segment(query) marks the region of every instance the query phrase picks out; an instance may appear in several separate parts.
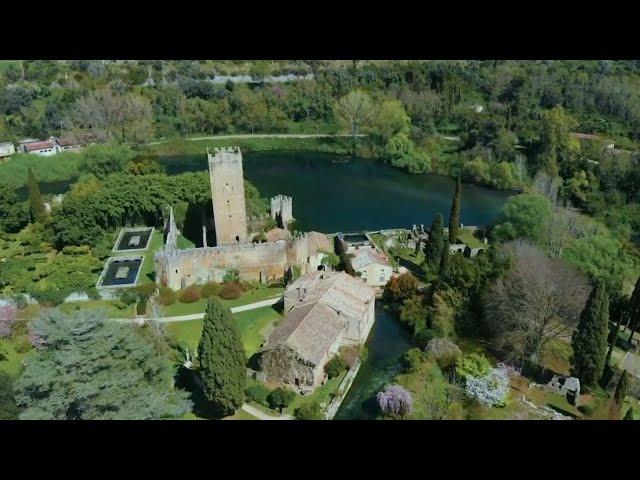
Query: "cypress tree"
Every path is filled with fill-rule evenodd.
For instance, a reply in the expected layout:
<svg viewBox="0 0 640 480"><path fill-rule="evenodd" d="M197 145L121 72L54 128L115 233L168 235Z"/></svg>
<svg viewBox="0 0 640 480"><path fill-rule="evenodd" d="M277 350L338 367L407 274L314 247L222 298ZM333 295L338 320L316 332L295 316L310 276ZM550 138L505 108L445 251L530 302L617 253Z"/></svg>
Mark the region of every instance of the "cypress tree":
<svg viewBox="0 0 640 480"><path fill-rule="evenodd" d="M198 349L201 379L203 380L205 394L218 414L225 416L232 414L244 402L244 392L246 384L246 365L245 354L238 326L230 311L218 297L209 298L204 320L203 330Z"/></svg>
<svg viewBox="0 0 640 480"><path fill-rule="evenodd" d="M28 181L29 201L32 220L37 221L42 221L46 217L46 213L42 196L37 179L31 167L28 170Z"/></svg>
<svg viewBox="0 0 640 480"><path fill-rule="evenodd" d="M449 243L454 245L457 241L457 238L459 234L460 224L461 196L461 179L459 173L454 193L450 215L449 222Z"/></svg>
<svg viewBox="0 0 640 480"><path fill-rule="evenodd" d="M640 322L640 276L637 281L629 303L629 325L631 329L631 333L629 338L629 342L632 346L633 337L635 333Z"/></svg>
<svg viewBox="0 0 640 480"><path fill-rule="evenodd" d="M440 260L442 249L444 242L444 227L442 214L438 213L435 217L430 227L427 242L426 240L424 251L426 259L431 265L436 265Z"/></svg>
<svg viewBox="0 0 640 480"><path fill-rule="evenodd" d="M628 377L627 372L628 371L624 370L616 386L614 397L615 401L619 404L623 404L622 403L627 393L628 383Z"/></svg>
<svg viewBox="0 0 640 480"><path fill-rule="evenodd" d="M594 385L603 373L607 346L608 328L608 299L604 284L600 279L593 289L580 316L579 323L572 339L573 355L573 367L574 373L585 385Z"/></svg>
<svg viewBox="0 0 640 480"><path fill-rule="evenodd" d="M633 408L631 406L627 411L623 419L624 420L634 420L633 412Z"/></svg>
<svg viewBox="0 0 640 480"><path fill-rule="evenodd" d="M441 254L440 262L439 267L439 274L441 277L446 275L448 272L450 252L449 249L449 243L445 239Z"/></svg>

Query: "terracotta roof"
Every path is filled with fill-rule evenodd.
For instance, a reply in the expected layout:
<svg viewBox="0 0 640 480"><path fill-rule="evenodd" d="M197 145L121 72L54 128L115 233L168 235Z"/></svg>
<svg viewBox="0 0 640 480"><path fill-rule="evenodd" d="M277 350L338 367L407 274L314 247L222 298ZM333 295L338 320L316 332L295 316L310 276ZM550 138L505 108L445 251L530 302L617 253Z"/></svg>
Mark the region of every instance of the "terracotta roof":
<svg viewBox="0 0 640 480"><path fill-rule="evenodd" d="M53 149L54 147L54 143L49 140L45 140L47 141L40 141L25 143L23 144L25 148L26 151L30 151L46 149Z"/></svg>
<svg viewBox="0 0 640 480"><path fill-rule="evenodd" d="M316 231L311 231L306 234L308 239L308 244L309 248L316 252L320 250L329 251L333 251L333 246L327 235Z"/></svg>
<svg viewBox="0 0 640 480"><path fill-rule="evenodd" d="M354 252L355 257L351 259L351 263L353 268L357 270L366 266L370 264L375 263L387 266L390 266L389 262L387 258L384 254L373 248L368 248L364 247L359 249Z"/></svg>
<svg viewBox="0 0 640 480"><path fill-rule="evenodd" d="M269 343L265 350L273 349L281 345L285 345L291 348L300 356L314 365L319 365L346 326L346 319L327 306L317 302L295 307L288 313L283 323L277 326L269 337Z"/></svg>

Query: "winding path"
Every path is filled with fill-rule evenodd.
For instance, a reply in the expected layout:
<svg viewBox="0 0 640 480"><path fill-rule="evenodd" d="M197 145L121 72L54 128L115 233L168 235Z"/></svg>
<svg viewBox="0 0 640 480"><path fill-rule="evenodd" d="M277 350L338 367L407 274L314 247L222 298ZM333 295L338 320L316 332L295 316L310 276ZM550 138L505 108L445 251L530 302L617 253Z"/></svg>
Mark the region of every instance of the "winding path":
<svg viewBox="0 0 640 480"><path fill-rule="evenodd" d="M240 409L261 420L291 420L295 419L291 416L286 414L279 414L278 416L274 416L267 414L256 408L246 403L244 403Z"/></svg>

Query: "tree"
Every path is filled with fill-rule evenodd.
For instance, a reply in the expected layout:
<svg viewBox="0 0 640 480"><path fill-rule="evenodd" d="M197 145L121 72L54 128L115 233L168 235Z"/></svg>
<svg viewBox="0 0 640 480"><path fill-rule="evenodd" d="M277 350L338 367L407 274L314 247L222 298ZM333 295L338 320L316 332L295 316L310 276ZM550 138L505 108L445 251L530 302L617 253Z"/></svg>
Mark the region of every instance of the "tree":
<svg viewBox="0 0 640 480"><path fill-rule="evenodd" d="M334 378L338 376L348 368L348 366L346 362L340 355L336 355L328 361L325 365L324 369L327 374L329 379Z"/></svg>
<svg viewBox="0 0 640 480"><path fill-rule="evenodd" d="M19 408L15 401L14 394L14 382L13 378L3 371L0 371L0 420L12 420L17 419L20 412Z"/></svg>
<svg viewBox="0 0 640 480"><path fill-rule="evenodd" d="M0 338L4 338L8 337L12 334L13 328L17 320L17 310L15 306L11 304L6 304L4 305L0 305Z"/></svg>
<svg viewBox="0 0 640 480"><path fill-rule="evenodd" d="M638 277L631 298L629 302L629 324L631 331L629 338L629 342L632 344L634 335L636 331L640 325L640 277Z"/></svg>
<svg viewBox="0 0 640 480"><path fill-rule="evenodd" d="M580 315L580 319L577 328L572 337L572 343L573 355L572 359L574 375L578 377L583 384L594 385L601 377L604 369L607 344L609 315L608 310L608 298L604 282L598 281L591 293Z"/></svg>
<svg viewBox="0 0 640 480"><path fill-rule="evenodd" d="M630 407L627 411L623 419L624 420L634 420L633 407Z"/></svg>
<svg viewBox="0 0 640 480"><path fill-rule="evenodd" d="M571 130L577 123L567 114L562 106L557 106L549 110L542 112L542 128L541 137L542 153L540 156L542 163L542 167L547 173L553 177L558 175L560 163L568 161L570 154L580 149L578 141L570 136Z"/></svg>
<svg viewBox="0 0 640 480"><path fill-rule="evenodd" d="M503 242L520 238L525 238L535 241L539 240L544 227L552 216L552 206L548 199L541 195L533 194L522 194L508 199L498 219L496 226L492 232L492 236L496 241Z"/></svg>
<svg viewBox="0 0 640 480"><path fill-rule="evenodd" d="M282 414L282 410L291 404L291 403L295 398L296 394L291 390L280 387L278 387L271 392L267 397L267 401L271 409L278 409Z"/></svg>
<svg viewBox="0 0 640 480"><path fill-rule="evenodd" d="M28 168L28 181L29 201L31 217L33 221L42 222L46 217L46 212L42 196L37 179L31 167Z"/></svg>
<svg viewBox="0 0 640 480"><path fill-rule="evenodd" d="M439 269L438 272L441 277L445 277L448 273L450 254L450 245L447 239L443 239L443 246L440 257Z"/></svg>
<svg viewBox="0 0 640 480"><path fill-rule="evenodd" d="M83 311L67 314L55 309L45 311L30 324L30 336L36 343L35 353L30 359L15 386L17 404L24 408L20 419L92 420L125 419L159 419L180 417L192 409L187 392L173 389L173 364L168 358L157 354L153 344L142 331L136 331L124 323L108 321L103 312Z"/></svg>
<svg viewBox="0 0 640 480"><path fill-rule="evenodd" d="M459 174L458 177L453 197L451 210L449 220L449 243L453 244L457 243L460 225L461 196L461 178Z"/></svg>
<svg viewBox="0 0 640 480"><path fill-rule="evenodd" d="M325 417L319 404L317 401L313 401L305 403L297 409L295 411L295 417L300 420L324 420Z"/></svg>
<svg viewBox="0 0 640 480"><path fill-rule="evenodd" d="M371 100L368 94L359 90L354 90L349 93L340 99L335 106L334 111L338 118L350 132L352 137L352 154L355 156L356 140L362 128L366 128L370 123L372 116L373 109Z"/></svg>
<svg viewBox="0 0 640 480"><path fill-rule="evenodd" d="M203 381L205 394L217 412L222 416L230 415L241 406L244 400L244 392L246 384L246 366L245 353L238 326L230 311L219 298L214 297L209 299L204 319L203 330L198 349L201 376Z"/></svg>
<svg viewBox="0 0 640 480"><path fill-rule="evenodd" d="M435 217L430 227L428 234L428 238L425 244L424 253L428 263L433 266L440 262L442 255L443 246L445 243L443 217L439 212Z"/></svg>
<svg viewBox="0 0 640 480"><path fill-rule="evenodd" d="M484 317L491 334L512 359L536 361L543 348L552 340L561 336L566 336L576 324L576 320L584 306L589 291L589 287L584 277L561 259L548 258L540 249L527 242L519 240L504 245L499 251L499 255L512 265L505 275L495 280L484 296Z"/></svg>
<svg viewBox="0 0 640 480"><path fill-rule="evenodd" d="M412 413L413 409L413 400L411 394L406 389L399 385L387 385L383 391L377 393L376 397L379 408L385 414L389 414L403 417Z"/></svg>
<svg viewBox="0 0 640 480"><path fill-rule="evenodd" d="M25 203L19 201L14 191L6 186L0 184L0 204L2 207L0 210L0 231L4 231L10 233L16 233L29 223L29 211Z"/></svg>
<svg viewBox="0 0 640 480"><path fill-rule="evenodd" d="M399 133L408 133L411 121L408 115L407 115L401 102L396 100L387 100L380 105L370 127L372 134L380 145L384 145L395 135Z"/></svg>
<svg viewBox="0 0 640 480"><path fill-rule="evenodd" d="M626 370L624 370L621 375L616 387L614 394L614 398L617 403L621 406L627 394L628 386L628 375Z"/></svg>
<svg viewBox="0 0 640 480"><path fill-rule="evenodd" d="M385 293L391 301L402 301L415 295L420 284L418 280L409 271L396 277L391 278L385 287Z"/></svg>
<svg viewBox="0 0 640 480"><path fill-rule="evenodd" d="M417 147L407 134L401 132L393 135L381 150L381 153L385 160L395 167L405 169L414 174L421 174L431 171L431 159L427 154Z"/></svg>

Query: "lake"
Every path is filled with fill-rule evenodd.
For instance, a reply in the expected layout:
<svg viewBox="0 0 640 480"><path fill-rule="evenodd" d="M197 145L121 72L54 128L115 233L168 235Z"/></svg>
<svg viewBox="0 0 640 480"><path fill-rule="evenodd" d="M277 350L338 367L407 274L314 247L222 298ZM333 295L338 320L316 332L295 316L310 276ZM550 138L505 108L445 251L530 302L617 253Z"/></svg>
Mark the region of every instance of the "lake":
<svg viewBox="0 0 640 480"><path fill-rule="evenodd" d="M244 177L253 183L265 197L283 194L293 197L293 214L296 219L295 227L299 230L314 230L329 233L409 227L413 224L429 225L436 214L441 212L447 224L455 183L453 179L433 174L413 175L392 167L379 160L356 158L343 163L343 157L330 154L306 152L248 152L243 154ZM494 190L472 184L463 184L461 222L467 225L486 225L494 220L511 192ZM158 159L170 174L207 169L206 153L200 156L162 157Z"/></svg>

